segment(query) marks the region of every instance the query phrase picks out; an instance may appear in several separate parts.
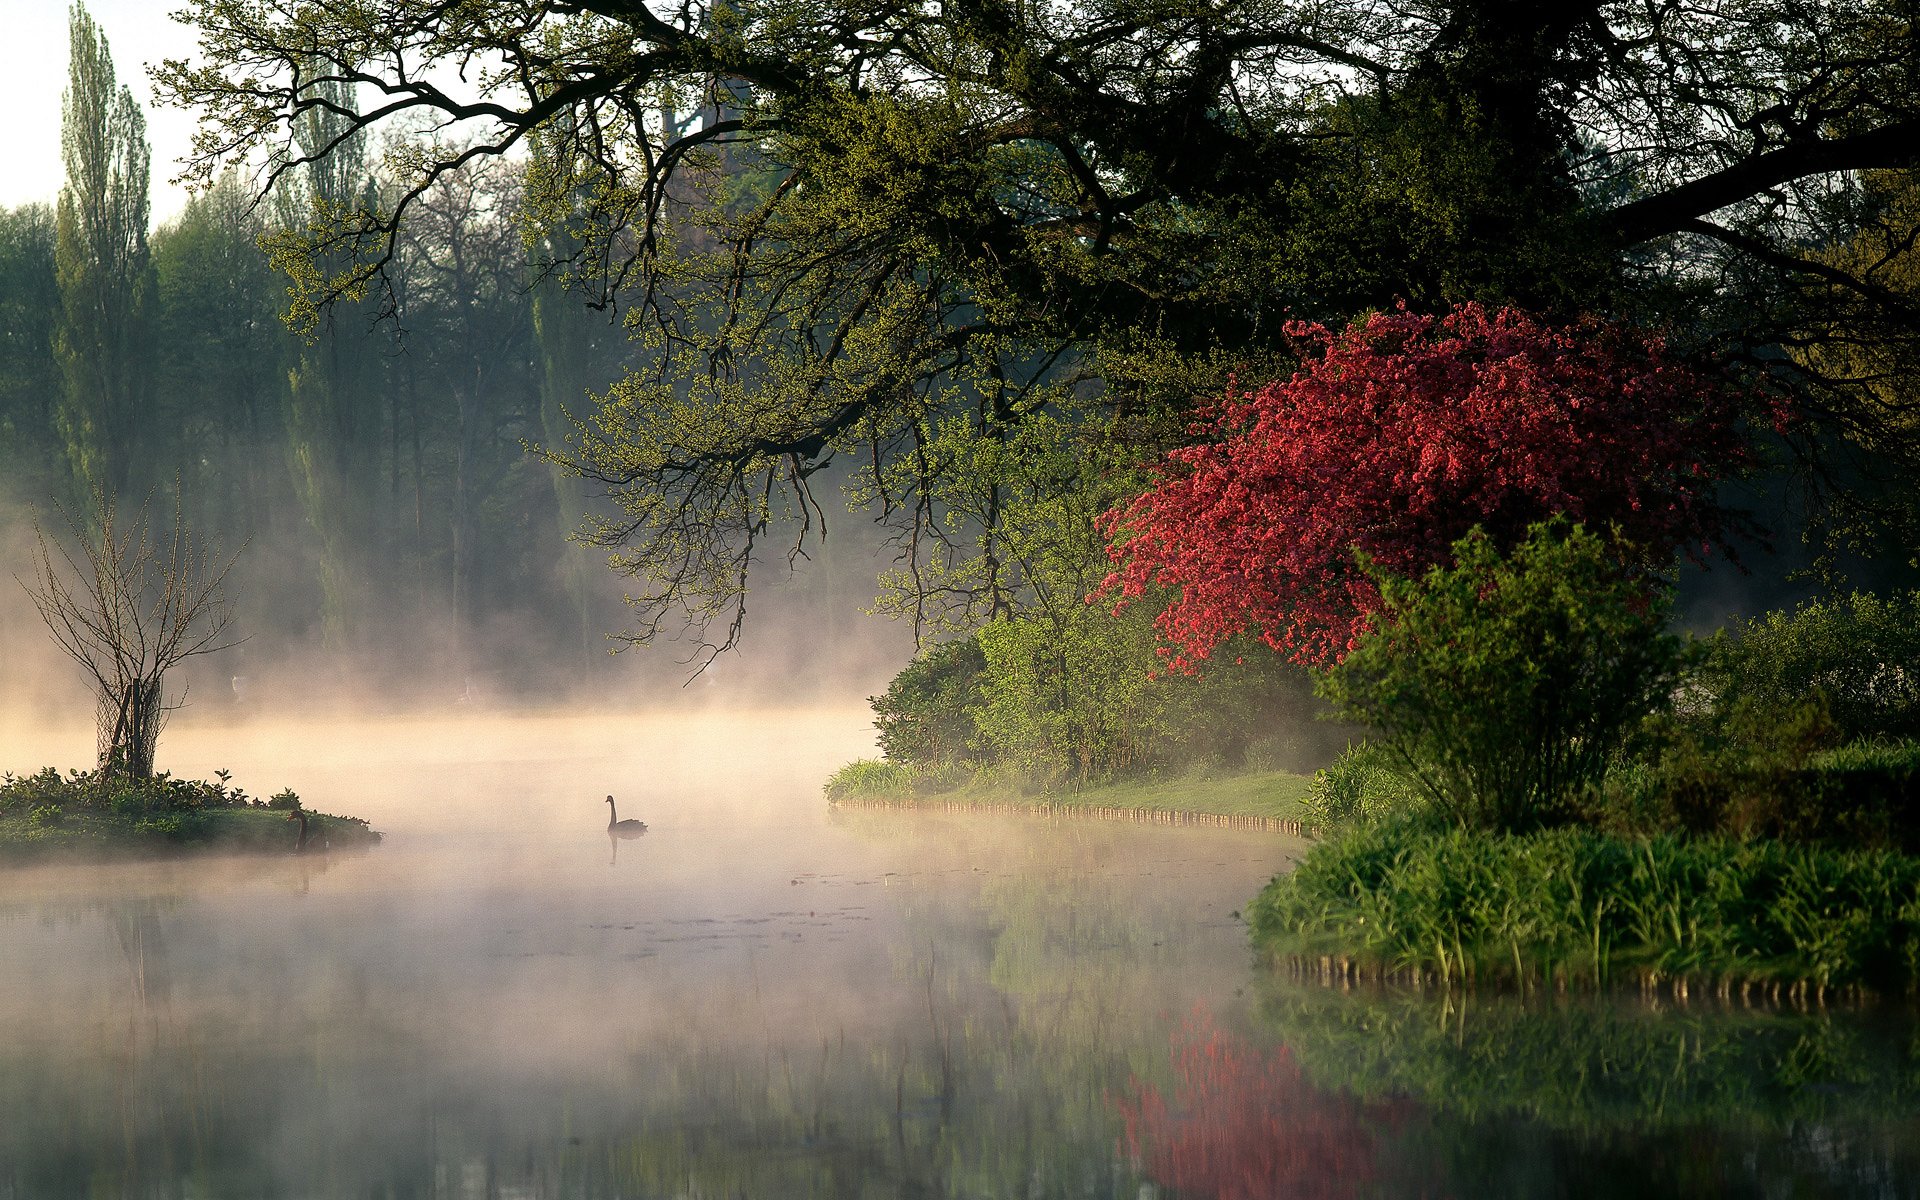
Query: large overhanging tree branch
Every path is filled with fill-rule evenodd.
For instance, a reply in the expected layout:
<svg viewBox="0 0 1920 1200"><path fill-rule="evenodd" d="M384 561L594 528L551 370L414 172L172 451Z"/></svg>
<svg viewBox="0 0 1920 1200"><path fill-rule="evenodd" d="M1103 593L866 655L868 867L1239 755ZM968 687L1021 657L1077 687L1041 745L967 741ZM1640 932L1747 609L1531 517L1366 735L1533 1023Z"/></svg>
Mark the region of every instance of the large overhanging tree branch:
<svg viewBox="0 0 1920 1200"><path fill-rule="evenodd" d="M1699 345L1719 346L1729 333L1696 314L1752 311L1729 280L1811 279L1808 248L1844 236L1860 170L1910 166L1920 142L1920 72L1907 0L1849 4L1613 2L1200 0L734 0L536 0L480 5L441 0L189 0L182 14L202 29L199 57L157 71L160 94L201 114L188 179L250 161L262 193L376 126L408 120L437 134L389 156L384 205L325 207L281 244L302 313L376 283L410 211L440 178L480 158L530 151L529 224L557 270L597 303L619 305L653 350L652 365L611 395L562 455L624 506L594 533L643 581L641 636L672 610L737 632L747 568L772 530L819 527L806 480L838 455L858 458L864 494L904 517L903 546L947 556L945 579L997 561L993 528L954 536L931 476L951 459L925 453L940 419L965 415L990 440L1037 414L1063 416L1147 454L1182 436L1193 396L1284 366L1286 316L1338 318L1403 299L1427 309L1466 300L1683 321ZM1779 321L1746 340L1804 334L1799 314L1761 305ZM1740 233L1702 256L1701 222ZM1006 603L996 585L981 590L986 613Z"/></svg>
<svg viewBox="0 0 1920 1200"><path fill-rule="evenodd" d="M51 539L38 525L34 579L22 582L59 647L85 671L97 694L99 766L103 774L146 778L153 774L157 740L167 716L181 701L168 702L164 689L165 673L188 659L234 646L227 580L235 559L223 558L191 535L177 501L171 527L155 529L145 506L130 525L123 521L111 496L97 492L88 521L66 513L68 540Z"/></svg>

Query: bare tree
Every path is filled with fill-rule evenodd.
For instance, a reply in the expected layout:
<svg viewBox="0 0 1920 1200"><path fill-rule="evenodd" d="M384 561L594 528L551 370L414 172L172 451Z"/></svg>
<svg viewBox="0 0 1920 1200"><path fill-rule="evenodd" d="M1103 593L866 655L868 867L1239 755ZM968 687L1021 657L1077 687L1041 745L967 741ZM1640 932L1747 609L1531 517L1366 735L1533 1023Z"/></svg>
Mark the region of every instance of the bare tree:
<svg viewBox="0 0 1920 1200"><path fill-rule="evenodd" d="M231 647L232 605L226 594L226 579L237 557L224 559L187 529L177 497L171 529L154 529L146 503L129 528L121 522L111 495L95 490L93 522L84 523L62 509L74 546L52 541L36 521L37 547L34 582L21 581L60 647L90 675L97 692L99 765L104 774L144 778L152 776L157 739L168 713L181 704L165 702L164 673L188 658Z"/></svg>

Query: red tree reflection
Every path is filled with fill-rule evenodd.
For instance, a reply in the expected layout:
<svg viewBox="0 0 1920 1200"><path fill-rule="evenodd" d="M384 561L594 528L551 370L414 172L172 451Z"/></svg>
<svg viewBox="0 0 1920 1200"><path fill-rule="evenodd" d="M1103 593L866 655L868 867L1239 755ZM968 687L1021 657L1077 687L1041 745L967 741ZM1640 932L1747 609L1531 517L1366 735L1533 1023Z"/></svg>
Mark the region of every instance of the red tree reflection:
<svg viewBox="0 0 1920 1200"><path fill-rule="evenodd" d="M1172 1100L1136 1077L1129 1096L1120 1103L1130 1152L1150 1177L1186 1197L1225 1200L1269 1200L1274 1197L1314 1200L1350 1197L1374 1177L1378 1131L1395 1116L1387 1107L1365 1105L1318 1091L1304 1081L1285 1046L1269 1053L1231 1043L1205 1015L1197 1015L1173 1035L1173 1058L1177 1081Z"/></svg>

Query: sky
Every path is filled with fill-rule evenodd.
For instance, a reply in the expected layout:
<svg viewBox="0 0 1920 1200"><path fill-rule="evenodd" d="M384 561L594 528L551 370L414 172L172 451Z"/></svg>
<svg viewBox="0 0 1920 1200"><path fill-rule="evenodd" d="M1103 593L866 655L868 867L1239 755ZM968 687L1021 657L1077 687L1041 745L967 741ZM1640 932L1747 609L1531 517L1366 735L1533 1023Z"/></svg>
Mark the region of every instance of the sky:
<svg viewBox="0 0 1920 1200"><path fill-rule="evenodd" d="M0 206L12 207L31 202L54 202L64 179L60 151L61 99L68 76L68 5L65 0L0 0L6 36L0 47L0 111L9 115L0 124ZM152 222L156 227L181 211L187 193L167 181L180 172L176 161L188 151L194 120L187 112L155 106L146 64L191 55L197 44L194 30L171 19L176 0L88 0L87 9L106 34L120 83L129 86L147 114L149 141L152 147Z"/></svg>

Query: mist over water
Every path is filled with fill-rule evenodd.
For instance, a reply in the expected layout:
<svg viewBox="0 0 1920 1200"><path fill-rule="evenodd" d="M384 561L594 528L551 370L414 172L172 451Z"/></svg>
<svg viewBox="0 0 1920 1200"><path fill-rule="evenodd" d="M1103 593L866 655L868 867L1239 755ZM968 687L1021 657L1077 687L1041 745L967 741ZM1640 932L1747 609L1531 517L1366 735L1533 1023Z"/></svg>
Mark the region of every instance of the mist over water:
<svg viewBox="0 0 1920 1200"><path fill-rule="evenodd" d="M1835 1016L1662 1014L1603 1004L1562 1009L1302 991L1252 961L1238 910L1301 843L1232 830L826 809L818 785L834 767L873 748L862 706L730 708L689 702L683 711L395 714L348 718L180 719L162 741L163 765L188 776L224 769L255 795L291 785L311 808L367 817L387 840L368 853L7 869L0 883L0 1196L975 1197L1642 1195L1914 1195L1912 1119L1900 1116L1913 1047ZM1777 1101L1733 1067L1826 1054L1840 1080ZM3 726L9 761L85 761L89 729ZM1506 1112L1501 1098L1565 1092L1586 1071L1598 1079L1568 1127ZM649 831L616 843L606 833L608 792ZM1459 1082L1458 1108L1416 1100L1409 1088L1434 1080ZM1253 1180L1236 1192L1193 1181ZM1740 1120L1718 1124L1722 1095ZM1631 1124L1607 1124L1610 1099Z"/></svg>
<svg viewBox="0 0 1920 1200"><path fill-rule="evenodd" d="M844 709L702 715L589 715L178 725L166 735L167 766L197 776L222 767L255 793L292 785L312 808L367 816L388 840L357 856L17 869L0 875L0 1102L17 1117L0 1136L0 1195L57 1195L93 1179L127 1195L177 1195L188 1180L210 1180L213 1194L653 1194L671 1179L758 1181L752 1194L837 1194L837 1172L915 1179L949 1170L925 1157L953 1126L1025 1123L1048 1145L1065 1114L1037 1112L1035 1039L1106 1060L1077 1104L1097 1109L1126 1076L1107 1039L1183 1015L1200 998L1229 1001L1246 980L1243 933L1229 914L1283 856L1273 841L1188 831L1169 840L1129 828L827 814L817 788L831 768L872 746L863 711ZM1084 1128L1075 1155L1116 1171L1109 1120ZM605 833L607 792L650 832L614 846ZM1014 950L993 931L1008 924L1047 941ZM984 1044L1001 1048L988 1077L971 1060ZM49 754L85 746L70 735L41 747ZM984 1144L968 1169L995 1170ZM861 1167L875 1144L894 1159Z"/></svg>

